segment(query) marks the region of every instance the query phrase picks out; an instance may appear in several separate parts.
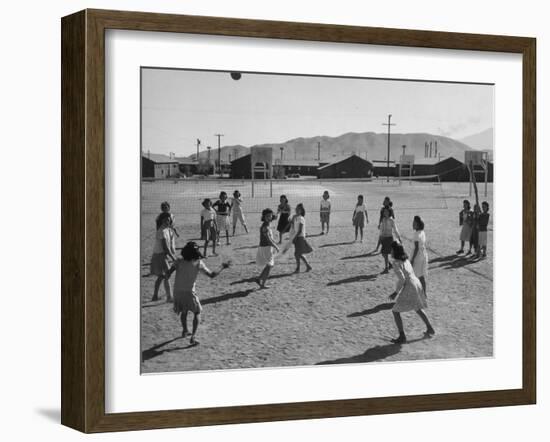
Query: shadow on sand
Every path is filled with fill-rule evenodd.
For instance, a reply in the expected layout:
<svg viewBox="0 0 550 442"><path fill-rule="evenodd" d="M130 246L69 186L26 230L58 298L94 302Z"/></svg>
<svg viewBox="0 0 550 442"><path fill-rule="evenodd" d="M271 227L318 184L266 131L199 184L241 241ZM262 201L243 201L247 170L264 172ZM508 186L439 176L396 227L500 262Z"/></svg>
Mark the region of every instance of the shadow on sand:
<svg viewBox="0 0 550 442"><path fill-rule="evenodd" d="M346 242L343 242L326 244L320 245L319 248L332 247L355 244L354 243L354 241L350 241Z"/></svg>
<svg viewBox="0 0 550 442"><path fill-rule="evenodd" d="M252 278L247 278L231 282L230 285L235 285L243 283L256 283L257 277L250 277ZM292 272L289 273L279 274L269 276L268 280L274 279L278 279L292 276L295 274Z"/></svg>
<svg viewBox="0 0 550 442"><path fill-rule="evenodd" d="M142 360L143 362L166 353L175 351L184 350L194 347L196 345L190 344L180 347L175 347L162 350L158 350L162 347L176 341L177 340L182 338L178 337L161 343L154 346L142 352Z"/></svg>
<svg viewBox="0 0 550 442"><path fill-rule="evenodd" d="M333 281L327 283L327 286L334 286L351 283L366 281L371 281L376 279L378 275L379 274L371 274L369 275L359 275L354 277L346 278L341 280Z"/></svg>
<svg viewBox="0 0 550 442"><path fill-rule="evenodd" d="M254 289L246 289L248 290L243 290L231 293L229 293L201 300L201 304L204 305L212 304L229 300L234 299L242 298L246 297L254 291Z"/></svg>
<svg viewBox="0 0 550 442"><path fill-rule="evenodd" d="M352 363L367 363L381 360L394 355L400 352L402 344L388 344L379 346L379 345L366 350L364 353L354 356L319 362L316 365L347 364Z"/></svg>
<svg viewBox="0 0 550 442"><path fill-rule="evenodd" d="M339 259L344 260L349 260L353 259L364 258L374 256L375 256L379 253L372 252L372 251L365 254L350 256L346 256Z"/></svg>
<svg viewBox="0 0 550 442"><path fill-rule="evenodd" d="M382 303L374 307L358 312L352 313L347 316L348 318L357 317L374 314L379 312L381 311L390 310L394 306L394 302L389 302L385 303Z"/></svg>

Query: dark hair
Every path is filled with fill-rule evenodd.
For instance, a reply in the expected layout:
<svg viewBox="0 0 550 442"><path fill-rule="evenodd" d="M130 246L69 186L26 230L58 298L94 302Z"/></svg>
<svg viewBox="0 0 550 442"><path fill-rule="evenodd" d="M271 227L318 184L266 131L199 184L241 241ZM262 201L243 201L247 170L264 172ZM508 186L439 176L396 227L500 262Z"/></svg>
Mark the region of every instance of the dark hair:
<svg viewBox="0 0 550 442"><path fill-rule="evenodd" d="M482 203L482 207L487 207L487 209L488 211L490 207L488 202L487 201L483 201Z"/></svg>
<svg viewBox="0 0 550 442"><path fill-rule="evenodd" d="M471 204L469 200L465 200L464 199L463 204L467 204L469 209L470 207L471 209Z"/></svg>
<svg viewBox="0 0 550 442"><path fill-rule="evenodd" d="M416 223L417 225L417 229L415 230L419 231L424 230L425 225L423 221L420 216L416 215L413 219L413 223Z"/></svg>
<svg viewBox="0 0 550 442"><path fill-rule="evenodd" d="M404 249L403 245L396 241L393 241L391 245L394 259L404 261L408 259L408 256Z"/></svg>
<svg viewBox="0 0 550 442"><path fill-rule="evenodd" d="M265 222L265 217L270 214L273 215L273 210L269 208L265 208L267 209L262 210L261 219L262 222Z"/></svg>
<svg viewBox="0 0 550 442"><path fill-rule="evenodd" d="M165 202L162 202L160 206L161 210L164 210L166 207L169 211L170 209L170 205L167 201L163 201Z"/></svg>
<svg viewBox="0 0 550 442"><path fill-rule="evenodd" d="M157 217L156 222L156 226L157 230L161 227L166 220L171 220L171 214L167 212L163 212Z"/></svg>
<svg viewBox="0 0 550 442"><path fill-rule="evenodd" d="M209 198L205 198L201 204L205 207L206 207L207 203L211 203L211 199Z"/></svg>
<svg viewBox="0 0 550 442"><path fill-rule="evenodd" d="M325 194L329 197L330 197L330 195L328 191L329 190L325 190L323 193L323 197Z"/></svg>
<svg viewBox="0 0 550 442"><path fill-rule="evenodd" d="M286 204L287 202L288 204L288 197L287 199L286 195L282 194L281 196L280 194L280 199L284 199Z"/></svg>
<svg viewBox="0 0 550 442"><path fill-rule="evenodd" d="M304 216L306 215L306 211L304 206L303 203L298 203L296 207L296 211L300 214L302 215L300 216Z"/></svg>
<svg viewBox="0 0 550 442"><path fill-rule="evenodd" d="M222 199L222 197L226 197L227 199L227 193L225 191L221 191L219 195L219 199Z"/></svg>
<svg viewBox="0 0 550 442"><path fill-rule="evenodd" d="M239 190L235 190L233 193L233 196L236 197L240 197L241 195L240 191Z"/></svg>
<svg viewBox="0 0 550 442"><path fill-rule="evenodd" d="M183 248L181 252L182 257L186 261L191 261L200 259L204 258L200 251L199 245L195 242L191 241L186 244Z"/></svg>
<svg viewBox="0 0 550 442"><path fill-rule="evenodd" d="M359 199L363 199L364 202L364 197L361 193L357 198L359 202ZM360 204L358 203L355 205L357 206Z"/></svg>

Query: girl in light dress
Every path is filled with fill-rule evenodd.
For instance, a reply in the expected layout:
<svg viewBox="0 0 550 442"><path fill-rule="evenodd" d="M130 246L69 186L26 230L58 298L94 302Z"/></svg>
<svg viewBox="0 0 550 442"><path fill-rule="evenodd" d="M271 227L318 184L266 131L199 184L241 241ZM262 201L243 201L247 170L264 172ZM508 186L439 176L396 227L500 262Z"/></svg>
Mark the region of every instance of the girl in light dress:
<svg viewBox="0 0 550 442"><path fill-rule="evenodd" d="M286 195L280 195L280 204L278 205L276 218L278 218L277 230L279 233L279 244L282 244L283 236L284 233L288 232L291 226L290 222L291 208L288 201Z"/></svg>
<svg viewBox="0 0 550 442"><path fill-rule="evenodd" d="M171 263L176 260L175 253L175 241L173 229L171 227L171 217L169 212L162 212L157 219L158 228L156 232L155 241L151 260L150 269L151 274L157 276L154 287L154 293L151 301L157 301L160 286L163 282L165 290L167 303L172 301L170 281L171 269Z"/></svg>
<svg viewBox="0 0 550 442"><path fill-rule="evenodd" d="M420 281L424 291L427 297L426 284L428 261L428 256L426 248L426 236L424 230L424 223L420 216L414 216L413 225L414 235L413 233L414 250L412 255L411 262L415 274Z"/></svg>
<svg viewBox="0 0 550 442"><path fill-rule="evenodd" d="M234 190L233 197L231 205L231 211L233 215L233 229L232 236L235 236L235 232L237 224L239 221L248 235L248 230L246 222L242 208L242 204L243 202L240 191Z"/></svg>
<svg viewBox="0 0 550 442"><path fill-rule="evenodd" d="M382 274L386 274L392 266L389 261L389 256L392 250L391 246L394 240L394 234L401 243L401 239L395 220L391 216L390 208L384 207L382 212L383 216L380 225L380 233L379 233L381 245L381 252L383 256L384 260L385 267Z"/></svg>
<svg viewBox="0 0 550 442"><path fill-rule="evenodd" d="M358 233L360 233L361 243L363 242L363 233L365 225L365 220L367 224L369 222L366 204L364 202L364 196L359 194L357 201L352 217L352 223L355 228L355 242L358 238Z"/></svg>
<svg viewBox="0 0 550 442"><path fill-rule="evenodd" d="M330 222L331 204L329 192L328 191L324 191L320 205L320 218L321 226L322 230L321 235L325 235L325 224L326 226L326 234L329 234Z"/></svg>
<svg viewBox="0 0 550 442"><path fill-rule="evenodd" d="M261 218L262 224L260 228L260 240L256 258L256 264L263 268L260 275L256 280L261 289L269 288L267 287L266 282L274 265L274 250L278 252L279 250L278 246L274 242L270 225L271 222L274 217L274 212L268 208L262 211L262 216Z"/></svg>
<svg viewBox="0 0 550 442"><path fill-rule="evenodd" d="M166 201L163 201L160 206L161 210L161 214L164 213L169 213L170 215L170 227L173 231L176 237L180 236L175 226L175 218L173 214L171 212L171 208L170 204ZM156 219L156 229L158 230L159 226L159 222L160 214L158 215Z"/></svg>
<svg viewBox="0 0 550 442"><path fill-rule="evenodd" d="M182 337L187 337L189 333L187 325L187 318L188 312L192 312L194 316L192 326L192 331L190 339L190 345L198 345L199 343L196 339L196 335L200 321L200 315L202 311L202 307L195 290L197 277L200 272L212 278L218 276L221 271L229 267L231 263L227 262L222 263L222 268L218 271L210 271L202 261L203 257L199 250L199 246L194 242L188 242L181 252L182 258L176 260L174 267L176 271L174 287L174 312L179 315L182 327Z"/></svg>
<svg viewBox="0 0 550 442"><path fill-rule="evenodd" d="M400 243L394 241L391 246L392 250L393 266L397 279L396 288L389 298L395 301L392 311L399 335L396 339L392 339L392 343L399 344L405 343L407 340L404 330L401 313L411 311L415 311L425 324L427 328L425 334L431 337L435 332L427 316L423 311L427 306L427 299L420 281L415 275L413 268L403 247Z"/></svg>
<svg viewBox="0 0 550 442"><path fill-rule="evenodd" d="M306 239L306 223L305 218L306 212L302 203L299 203L296 207L294 216L292 220L291 235L291 241L295 247L295 251L296 269L294 273L300 273L301 261L305 262L306 268L306 272L313 270L307 259L304 255L311 253L313 250L312 248Z"/></svg>
<svg viewBox="0 0 550 442"><path fill-rule="evenodd" d="M455 253L460 254L464 253L464 246L466 241L470 242L469 243L469 250L467 254L471 254L472 245L471 240L473 220L473 214L469 200L463 200L463 209L459 213L459 226L461 226L460 239L460 249Z"/></svg>

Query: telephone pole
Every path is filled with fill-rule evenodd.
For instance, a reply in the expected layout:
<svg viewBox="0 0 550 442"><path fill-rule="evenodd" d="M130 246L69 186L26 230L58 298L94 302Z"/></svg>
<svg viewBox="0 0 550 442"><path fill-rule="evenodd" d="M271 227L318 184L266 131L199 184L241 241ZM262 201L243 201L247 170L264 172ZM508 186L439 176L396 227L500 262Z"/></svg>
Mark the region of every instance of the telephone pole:
<svg viewBox="0 0 550 442"><path fill-rule="evenodd" d="M318 142L318 158L317 158L320 163L321 155L321 144L322 143Z"/></svg>
<svg viewBox="0 0 550 442"><path fill-rule="evenodd" d="M221 137L225 135L223 134L215 134L215 135L218 139L218 163L220 179L222 176L221 157Z"/></svg>
<svg viewBox="0 0 550 442"><path fill-rule="evenodd" d="M201 142L201 140L197 138L196 141L196 149L197 147L196 160L198 164L199 161L199 150Z"/></svg>
<svg viewBox="0 0 550 442"><path fill-rule="evenodd" d="M391 120L392 114L388 114L388 121L387 123L383 123L381 124L388 127L388 132L387 153L387 181L389 184L390 178L390 165L389 167L390 161L390 142L391 130L391 126L395 126L395 123L391 123Z"/></svg>

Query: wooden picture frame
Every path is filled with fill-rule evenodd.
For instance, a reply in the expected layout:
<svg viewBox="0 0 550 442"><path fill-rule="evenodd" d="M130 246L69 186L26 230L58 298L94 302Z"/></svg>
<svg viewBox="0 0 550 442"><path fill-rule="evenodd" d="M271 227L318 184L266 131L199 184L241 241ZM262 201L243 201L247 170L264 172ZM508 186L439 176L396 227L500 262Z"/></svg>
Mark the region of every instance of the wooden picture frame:
<svg viewBox="0 0 550 442"><path fill-rule="evenodd" d="M536 217L523 217L523 352L522 356L523 380L521 389L485 391L244 406L109 414L105 412L105 150L105 30L113 29L201 34L413 47L502 52L521 54L523 67L523 213L536 213L536 42L534 38L316 24L98 10L86 10L62 18L62 341L62 424L84 432L99 432L316 418L530 404L536 402Z"/></svg>

